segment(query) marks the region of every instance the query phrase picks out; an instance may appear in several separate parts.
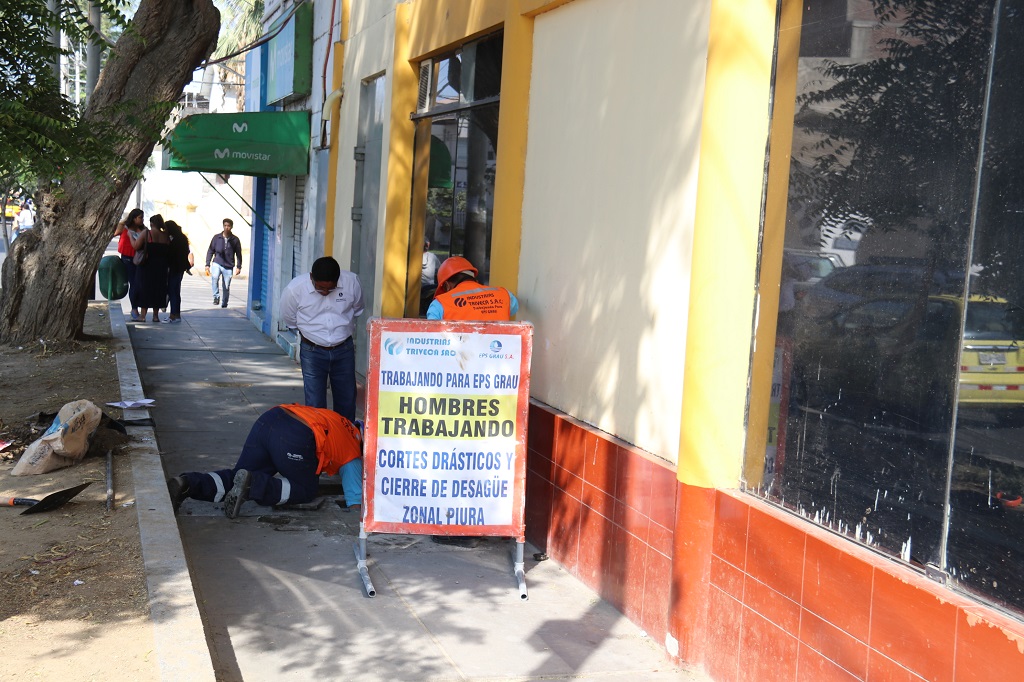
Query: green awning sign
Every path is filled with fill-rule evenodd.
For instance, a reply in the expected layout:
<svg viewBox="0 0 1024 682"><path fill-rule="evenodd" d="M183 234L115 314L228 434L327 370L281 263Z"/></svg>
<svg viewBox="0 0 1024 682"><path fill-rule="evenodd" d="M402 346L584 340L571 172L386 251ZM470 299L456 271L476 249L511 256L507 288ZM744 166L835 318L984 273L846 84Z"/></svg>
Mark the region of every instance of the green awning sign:
<svg viewBox="0 0 1024 682"><path fill-rule="evenodd" d="M246 112L234 114L198 114L186 117L179 122L169 137L169 155L168 169L260 176L293 175L308 175L310 135L310 111L289 111L285 112Z"/></svg>

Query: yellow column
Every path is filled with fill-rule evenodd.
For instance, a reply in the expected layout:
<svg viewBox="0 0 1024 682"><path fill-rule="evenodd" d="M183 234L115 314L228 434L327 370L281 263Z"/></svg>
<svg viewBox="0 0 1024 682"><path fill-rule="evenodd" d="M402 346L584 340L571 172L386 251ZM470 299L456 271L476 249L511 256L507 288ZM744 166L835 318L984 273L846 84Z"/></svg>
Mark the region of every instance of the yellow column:
<svg viewBox="0 0 1024 682"><path fill-rule="evenodd" d="M409 114L415 110L418 91L418 73L409 60L409 45L411 6L403 2L395 7L395 38L393 64L391 75L391 102L385 213L384 260L381 299L383 317L401 318L405 305L409 246L409 223L411 194L414 127Z"/></svg>
<svg viewBox="0 0 1024 682"><path fill-rule="evenodd" d="M769 422L769 397L771 388L786 220L792 147L802 10L801 1L787 0L782 5L777 51L777 59L771 122L771 138L764 226L761 250L759 292L760 307L755 335L755 347L759 350L753 357L746 452L761 455L746 457L743 478L752 487L762 483Z"/></svg>
<svg viewBox="0 0 1024 682"><path fill-rule="evenodd" d="M774 0L713 0L710 20L708 61L702 127L682 410L678 477L682 483L709 488L737 486L745 439L745 416L756 298L756 279L770 102L776 4Z"/></svg>
<svg viewBox="0 0 1024 682"><path fill-rule="evenodd" d="M503 44L503 62L497 148L497 161L491 253L491 283L517 291L522 224L522 207L525 179L525 163L528 124L530 80L532 68L533 34L534 18L521 15L520 0L509 0L504 27Z"/></svg>
<svg viewBox="0 0 1024 682"><path fill-rule="evenodd" d="M335 212L337 193L337 173L339 158L339 151L337 143L340 125L340 116L332 110L329 124L331 145L328 152L328 172L325 222L324 255L331 256L334 252L335 224ZM333 46L333 64L331 86L332 92L342 87L344 80L344 51L348 35L351 0L341 0L340 34L339 39ZM341 99L334 101L332 109L340 109Z"/></svg>

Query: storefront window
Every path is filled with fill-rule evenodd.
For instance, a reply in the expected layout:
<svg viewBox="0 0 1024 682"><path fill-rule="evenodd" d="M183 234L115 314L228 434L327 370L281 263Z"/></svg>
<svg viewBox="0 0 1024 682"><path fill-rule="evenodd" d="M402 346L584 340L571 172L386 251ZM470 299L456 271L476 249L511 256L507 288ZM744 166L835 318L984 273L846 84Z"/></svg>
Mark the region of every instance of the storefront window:
<svg viewBox="0 0 1024 682"><path fill-rule="evenodd" d="M1024 611L1024 505L1016 506L1024 492L1024 305L1024 155L1015 151L1024 144L1014 126L1024 98L1014 81L1024 65L1024 48L1016 38L1024 21L1022 0L982 0L972 3L924 0L827 0L805 13L798 64L778 64L798 74L781 289L770 445L768 453L747 453L763 463L764 476L747 482L747 488L855 540L892 555L993 602Z"/></svg>
<svg viewBox="0 0 1024 682"><path fill-rule="evenodd" d="M412 225L413 242L418 242L422 233L423 263L420 273L411 272L410 290L419 293L408 298L407 316L423 315L437 285L433 276L436 262L453 255L465 256L478 268L480 282L489 282L491 237L498 125L502 38L500 33L465 45L453 53L433 60L431 85L421 82L421 87L430 93L428 107L417 115L416 172L414 179L414 215Z"/></svg>

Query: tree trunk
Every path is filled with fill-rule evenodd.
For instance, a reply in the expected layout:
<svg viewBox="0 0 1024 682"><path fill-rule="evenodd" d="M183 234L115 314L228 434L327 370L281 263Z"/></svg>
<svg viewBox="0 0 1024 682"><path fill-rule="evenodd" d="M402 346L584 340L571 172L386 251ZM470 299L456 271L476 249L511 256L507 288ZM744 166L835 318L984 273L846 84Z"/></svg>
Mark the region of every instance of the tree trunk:
<svg viewBox="0 0 1024 682"><path fill-rule="evenodd" d="M85 171L71 171L62 183L41 194L34 229L16 239L0 274L0 342L15 343L36 339L67 340L81 336L86 308L95 272L137 180L128 173L102 181ZM195 68L214 51L221 16L210 0L142 0L130 26L114 46L84 116L88 120L112 125L116 130L131 131L116 146L117 155L141 173L174 104L178 101Z"/></svg>

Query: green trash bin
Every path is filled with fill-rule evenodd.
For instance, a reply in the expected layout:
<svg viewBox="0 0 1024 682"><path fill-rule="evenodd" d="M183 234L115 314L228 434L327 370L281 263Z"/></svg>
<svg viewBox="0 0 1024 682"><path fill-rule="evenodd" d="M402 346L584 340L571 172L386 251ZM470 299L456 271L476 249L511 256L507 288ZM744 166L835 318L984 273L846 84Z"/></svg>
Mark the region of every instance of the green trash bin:
<svg viewBox="0 0 1024 682"><path fill-rule="evenodd" d="M119 256L110 255L102 258L98 268L100 288L100 293L109 300L121 300L128 292L128 281L126 269Z"/></svg>

